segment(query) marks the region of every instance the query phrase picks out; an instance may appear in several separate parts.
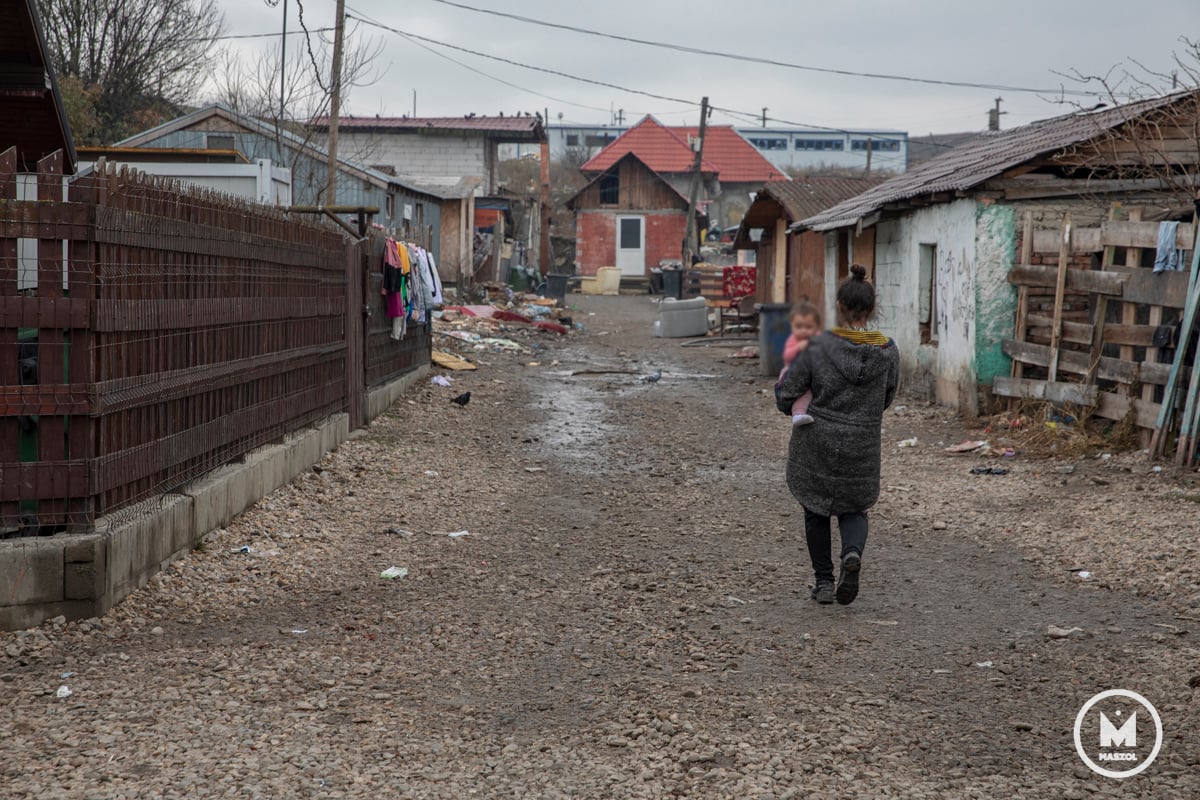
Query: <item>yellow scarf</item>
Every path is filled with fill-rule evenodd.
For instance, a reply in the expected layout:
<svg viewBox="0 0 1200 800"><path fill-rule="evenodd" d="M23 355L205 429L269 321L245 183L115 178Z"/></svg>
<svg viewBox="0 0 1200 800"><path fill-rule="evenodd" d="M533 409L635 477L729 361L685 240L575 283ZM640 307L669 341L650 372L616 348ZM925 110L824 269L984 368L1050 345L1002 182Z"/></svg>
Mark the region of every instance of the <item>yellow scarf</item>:
<svg viewBox="0 0 1200 800"><path fill-rule="evenodd" d="M835 326L831 331L834 334L856 344L866 344L882 346L889 344L890 340L887 336L877 331L859 330L839 326Z"/></svg>

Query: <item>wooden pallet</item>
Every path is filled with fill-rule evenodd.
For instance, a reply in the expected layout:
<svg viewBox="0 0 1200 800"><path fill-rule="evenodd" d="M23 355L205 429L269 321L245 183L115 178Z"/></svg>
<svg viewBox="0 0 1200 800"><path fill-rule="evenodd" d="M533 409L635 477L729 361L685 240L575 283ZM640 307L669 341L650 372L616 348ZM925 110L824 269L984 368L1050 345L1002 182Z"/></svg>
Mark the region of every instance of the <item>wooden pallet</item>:
<svg viewBox="0 0 1200 800"><path fill-rule="evenodd" d="M1099 228L1074 229L1066 217L1056 237L1045 231L1034 231L1031 214L1024 219L1020 262L1009 272L1009 281L1018 288L1018 304L1013 339L1002 342L1003 351L1013 359L1012 375L995 379L992 390L999 396L1069 403L1107 420L1121 420L1132 414L1133 422L1149 436L1158 426L1164 391L1172 379L1172 365L1154 345L1155 330L1180 318L1188 298L1188 272L1153 274L1151 267L1159 223L1140 221L1140 208L1132 211L1128 220L1118 220L1116 209ZM1195 226L1180 224L1177 241L1194 249ZM1182 365L1175 380L1187 386L1188 365ZM1099 255L1099 270L1083 263ZM1048 260L1056 250L1055 265L1034 262Z"/></svg>

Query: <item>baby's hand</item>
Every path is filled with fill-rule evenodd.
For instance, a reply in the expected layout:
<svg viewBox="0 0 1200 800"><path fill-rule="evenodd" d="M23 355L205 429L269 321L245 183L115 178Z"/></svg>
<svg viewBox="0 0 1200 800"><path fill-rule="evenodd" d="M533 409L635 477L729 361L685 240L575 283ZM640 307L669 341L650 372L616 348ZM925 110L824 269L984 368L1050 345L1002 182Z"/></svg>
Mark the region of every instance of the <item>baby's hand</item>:
<svg viewBox="0 0 1200 800"><path fill-rule="evenodd" d="M809 344L810 339L802 339L797 341L797 352L801 352L806 351Z"/></svg>

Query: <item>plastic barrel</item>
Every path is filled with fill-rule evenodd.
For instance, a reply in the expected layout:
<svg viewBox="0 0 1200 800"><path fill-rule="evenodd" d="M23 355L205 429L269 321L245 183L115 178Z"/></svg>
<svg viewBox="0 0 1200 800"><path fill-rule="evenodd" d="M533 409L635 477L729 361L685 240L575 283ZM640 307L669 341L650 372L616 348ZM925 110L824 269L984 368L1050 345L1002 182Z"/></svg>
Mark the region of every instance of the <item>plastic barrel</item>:
<svg viewBox="0 0 1200 800"><path fill-rule="evenodd" d="M550 298L554 298L565 303L569 280L571 276L566 274L561 274L549 273L545 276L546 282L546 297Z"/></svg>
<svg viewBox="0 0 1200 800"><path fill-rule="evenodd" d="M790 332L790 318L791 304L766 303L754 306L759 314L759 337L760 361L767 376L777 376L783 368L783 350Z"/></svg>
<svg viewBox="0 0 1200 800"><path fill-rule="evenodd" d="M663 290L664 297L672 297L676 299L682 299L682 270L663 270L662 274Z"/></svg>

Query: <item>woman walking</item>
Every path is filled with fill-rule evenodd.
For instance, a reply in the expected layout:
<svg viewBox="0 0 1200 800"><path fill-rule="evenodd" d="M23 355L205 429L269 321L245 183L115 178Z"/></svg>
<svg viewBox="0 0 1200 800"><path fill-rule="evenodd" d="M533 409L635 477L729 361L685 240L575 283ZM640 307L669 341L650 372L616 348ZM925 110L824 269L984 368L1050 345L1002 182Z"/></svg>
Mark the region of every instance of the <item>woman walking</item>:
<svg viewBox="0 0 1200 800"><path fill-rule="evenodd" d="M866 328L876 309L875 289L866 279L866 268L853 264L850 275L837 289L837 308L840 325L811 339L807 349L799 354L776 389L777 409L790 415L793 402L810 390L813 396L808 411L814 423L792 428L787 467L787 486L804 509L806 539L815 579L812 597L820 604L850 604L858 595L860 570L868 532L868 511L878 499L880 482L882 413L894 400L899 378L899 353L894 343L882 333ZM835 590L831 542L831 517L837 517L841 540L840 573Z"/></svg>

